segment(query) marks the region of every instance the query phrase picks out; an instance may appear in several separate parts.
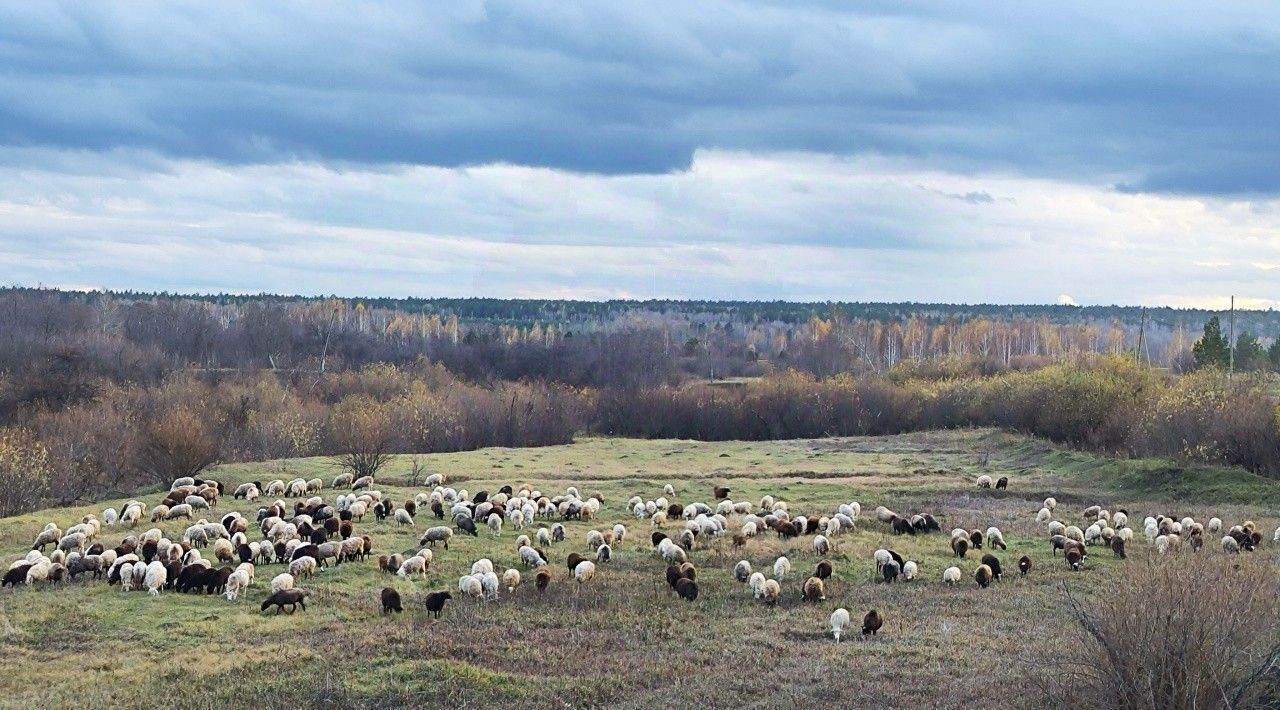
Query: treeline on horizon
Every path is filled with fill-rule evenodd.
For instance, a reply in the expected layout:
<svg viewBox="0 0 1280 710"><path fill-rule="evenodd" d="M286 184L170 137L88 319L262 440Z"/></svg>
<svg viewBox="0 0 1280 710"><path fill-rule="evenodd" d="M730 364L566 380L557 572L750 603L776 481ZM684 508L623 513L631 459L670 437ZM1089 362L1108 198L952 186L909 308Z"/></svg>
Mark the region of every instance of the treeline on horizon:
<svg viewBox="0 0 1280 710"><path fill-rule="evenodd" d="M1234 378L1223 371L1231 352L1218 320L1170 331L1163 340L1149 322L1139 335L1123 323L1058 323L1048 318L935 320L915 313L891 320L814 315L794 323L710 319L637 310L569 326L549 322L520 326L326 299L293 301L247 298L234 302L14 289L0 292L0 514L118 492L198 472L217 462L332 456L336 462L384 460L386 455L569 443L576 433L704 439L761 439L895 433L938 427L997 426L1043 436L1069 445L1126 456L1154 455L1243 466L1260 474L1280 477L1280 416L1276 404L1280 346L1240 330Z"/></svg>

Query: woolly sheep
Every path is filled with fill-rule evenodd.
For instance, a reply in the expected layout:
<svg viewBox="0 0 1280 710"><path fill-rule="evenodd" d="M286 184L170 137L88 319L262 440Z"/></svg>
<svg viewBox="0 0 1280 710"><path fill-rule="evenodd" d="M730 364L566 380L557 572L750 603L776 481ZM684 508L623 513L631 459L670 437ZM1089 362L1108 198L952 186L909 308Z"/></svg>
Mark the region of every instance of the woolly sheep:
<svg viewBox="0 0 1280 710"><path fill-rule="evenodd" d="M612 552L611 547L607 544L605 544L596 549L596 561L599 563L606 563L611 560Z"/></svg>
<svg viewBox="0 0 1280 710"><path fill-rule="evenodd" d="M773 606L777 604L781 596L781 588L778 582L772 579L764 580L761 597L766 604Z"/></svg>
<svg viewBox="0 0 1280 710"><path fill-rule="evenodd" d="M959 583L962 575L960 568L955 566L945 569L942 576L944 582L947 584L952 585Z"/></svg>
<svg viewBox="0 0 1280 710"><path fill-rule="evenodd" d="M1240 551L1240 547L1238 542L1233 536L1228 535L1221 538L1221 545L1224 552L1232 554L1238 554Z"/></svg>
<svg viewBox="0 0 1280 710"><path fill-rule="evenodd" d="M272 594L284 589L290 589L294 587L295 579L293 575L286 572L279 574L273 578L270 585Z"/></svg>
<svg viewBox="0 0 1280 710"><path fill-rule="evenodd" d="M990 475L985 475L985 474L978 477L976 483L977 487L982 488L990 488L992 485L992 479Z"/></svg>
<svg viewBox="0 0 1280 710"><path fill-rule="evenodd" d="M500 582L496 574L492 571L487 571L480 578L482 590L486 599L492 600L497 598Z"/></svg>
<svg viewBox="0 0 1280 710"><path fill-rule="evenodd" d="M1127 514L1122 511L1120 511L1113 514L1112 519L1112 526L1116 529L1127 527Z"/></svg>
<svg viewBox="0 0 1280 710"><path fill-rule="evenodd" d="M1050 522L1047 528L1047 534L1051 537L1055 535L1064 535L1066 530L1065 524L1059 521L1055 520Z"/></svg>
<svg viewBox="0 0 1280 710"><path fill-rule="evenodd" d="M1222 522L1220 518L1216 517L1211 517L1206 526L1207 532L1214 533L1220 532L1222 527Z"/></svg>
<svg viewBox="0 0 1280 710"><path fill-rule="evenodd" d="M296 579L306 578L314 576L317 566L317 562L314 557L304 556L290 562L289 567L289 573Z"/></svg>
<svg viewBox="0 0 1280 710"><path fill-rule="evenodd" d="M399 567L396 573L400 578L409 578L416 575L425 578L429 562L423 557L415 555L405 559Z"/></svg>
<svg viewBox="0 0 1280 710"><path fill-rule="evenodd" d="M581 584L591 580L594 576L596 568L595 564L590 561L582 561L574 568L574 578Z"/></svg>
<svg viewBox="0 0 1280 710"><path fill-rule="evenodd" d="M519 571L515 569L507 569L502 576L502 584L507 587L509 593L513 593L515 589L521 584L521 576Z"/></svg>
<svg viewBox="0 0 1280 710"><path fill-rule="evenodd" d="M831 614L830 620L831 630L836 643L840 642L843 631L850 622L850 614L845 608L839 608Z"/></svg>
<svg viewBox="0 0 1280 710"><path fill-rule="evenodd" d="M1037 523L1040 523L1048 521L1052 515L1050 509L1046 507L1042 507L1036 515L1035 519Z"/></svg>
<svg viewBox="0 0 1280 710"><path fill-rule="evenodd" d="M822 580L816 577L810 577L804 583L802 587L802 598L808 602L815 602L825 600L825 586Z"/></svg>
<svg viewBox="0 0 1280 710"><path fill-rule="evenodd" d="M762 572L753 572L748 579L748 585L752 591L754 598L759 599L763 596L766 579Z"/></svg>
<svg viewBox="0 0 1280 710"><path fill-rule="evenodd" d="M812 542L812 546L815 553L820 556L825 556L830 552L831 546L830 541L823 535L816 535Z"/></svg>
<svg viewBox="0 0 1280 710"><path fill-rule="evenodd" d="M741 560L735 565L734 572L735 579L740 583L745 583L752 575L752 567L749 561L745 560Z"/></svg>
<svg viewBox="0 0 1280 710"><path fill-rule="evenodd" d="M906 561L902 568L902 576L904 580L909 581L914 580L918 572L918 564L914 561Z"/></svg>
<svg viewBox="0 0 1280 710"><path fill-rule="evenodd" d="M1007 550L1007 546L1004 540L1003 535L998 527L990 526L986 531L986 535L988 547L993 549L997 547L1003 550Z"/></svg>
<svg viewBox="0 0 1280 710"><path fill-rule="evenodd" d="M1056 499L1052 497L1047 497L1043 503L1043 507L1050 509L1051 511L1055 509L1057 504Z"/></svg>
<svg viewBox="0 0 1280 710"><path fill-rule="evenodd" d="M449 541L453 535L452 529L446 526L437 526L427 529L420 540L420 545L429 545L433 547L438 542L444 543L445 548L449 549Z"/></svg>
<svg viewBox="0 0 1280 710"><path fill-rule="evenodd" d="M775 578L780 580L785 578L785 575L791 571L791 565L788 559L784 556L780 556L774 563L773 570Z"/></svg>
<svg viewBox="0 0 1280 710"><path fill-rule="evenodd" d="M395 520L398 525L405 525L413 527L415 525L413 517L405 508L399 508L395 510L394 516Z"/></svg>
<svg viewBox="0 0 1280 710"><path fill-rule="evenodd" d="M492 561L486 558L482 558L473 563L471 570L471 575L482 575L482 574L495 571Z"/></svg>
<svg viewBox="0 0 1280 710"><path fill-rule="evenodd" d="M239 595L247 590L251 582L251 578L246 570L235 570L227 579L225 597L228 601L233 601L237 599Z"/></svg>

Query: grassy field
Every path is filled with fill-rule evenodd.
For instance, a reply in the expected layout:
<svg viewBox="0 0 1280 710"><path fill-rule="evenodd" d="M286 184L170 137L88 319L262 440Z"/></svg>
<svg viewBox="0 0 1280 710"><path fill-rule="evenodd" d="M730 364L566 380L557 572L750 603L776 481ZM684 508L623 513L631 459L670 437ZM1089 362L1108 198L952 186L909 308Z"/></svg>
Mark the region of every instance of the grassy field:
<svg viewBox="0 0 1280 710"><path fill-rule="evenodd" d="M1162 461L1119 461L1060 450L1044 443L990 429L885 437L751 443L584 439L573 445L524 450L496 449L415 457L425 473L445 472L450 485L472 491L528 483L552 496L570 485L603 495L606 504L595 522L568 522L568 539L549 550L554 581L545 595L526 585L494 602L452 601L439 621L428 620L419 600L428 590L456 590L457 578L482 556L492 559L498 571L518 567L514 531L455 538L450 550L438 549L427 581L408 582L379 572L372 560L327 569L303 586L314 591L306 612L277 616L257 611L278 565L260 566L253 590L239 600L166 592L157 598L92 581L0 591L0 702L5 706L189 707L194 705L273 707L399 706L636 707L678 702L713 707L759 707L822 701L874 702L886 707L1017 707L1037 704L1025 657L1069 623L1061 600L1064 581L1082 595L1104 592L1117 567L1150 554L1139 536L1126 563L1096 550L1083 571L1073 573L1052 556L1034 514L1047 494L1058 497L1058 518L1078 523L1081 508L1094 503L1128 509L1133 520L1159 512L1236 522L1250 517L1272 531L1280 485L1234 469L1181 467ZM817 562L808 537L786 542L765 535L734 551L727 540L693 553L702 596L685 604L666 588L663 563L650 551L648 521L637 521L624 506L632 494L654 500L668 482L676 488L676 502L711 502L712 485L729 485L734 499L757 501L766 493L788 501L793 513L830 514L839 502L861 501L864 513L857 531L835 538L835 575L823 603L802 604L798 588ZM960 562L964 584L948 589L939 578L951 559L946 534L897 538L873 518L880 503L900 512L934 512L945 528L1000 526L1010 548L997 554L1013 574L986 591L971 582L978 555ZM6 563L24 554L40 528L51 520L64 528L121 500L0 519L0 548ZM570 551L586 553L585 532L619 522L630 534L593 581L579 590L562 562ZM224 465L210 474L232 487L245 480L320 476L328 484L336 471L327 459ZM730 573L739 558L766 572L780 553L794 563L778 608L764 607ZM435 521L423 510L413 530L367 516L355 531L373 537L375 554L417 551L417 537ZM828 615L842 605L858 620L872 607L888 621L878 637L831 643ZM873 550L887 546L920 563L922 578L909 584L873 584ZM399 502L424 489L409 479L412 457L398 457L378 478L377 488ZM403 615L380 617L377 596L384 585L399 589L407 607ZM1010 477L1009 491L976 490L973 479L983 474ZM210 519L233 509L253 517L258 506L225 498ZM1032 575L1019 580L1014 563L1024 553L1036 561ZM176 540L187 524L178 520L158 526ZM112 546L127 532L106 528L105 541ZM152 506L163 496L158 489L139 496Z"/></svg>

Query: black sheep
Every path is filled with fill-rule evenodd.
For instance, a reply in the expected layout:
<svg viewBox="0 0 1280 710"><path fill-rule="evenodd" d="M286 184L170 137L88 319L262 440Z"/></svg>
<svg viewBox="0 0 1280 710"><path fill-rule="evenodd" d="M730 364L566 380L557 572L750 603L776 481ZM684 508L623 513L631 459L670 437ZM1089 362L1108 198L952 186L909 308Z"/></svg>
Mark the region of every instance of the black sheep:
<svg viewBox="0 0 1280 710"><path fill-rule="evenodd" d="M910 521L901 517L896 516L891 520L892 529L894 534L904 534L913 535L916 533L916 529L911 525Z"/></svg>
<svg viewBox="0 0 1280 710"><path fill-rule="evenodd" d="M981 559L981 563L986 565L991 568L993 579L997 581L1001 580L1002 576L1002 567L998 558L990 554L984 554Z"/></svg>
<svg viewBox="0 0 1280 710"><path fill-rule="evenodd" d="M828 560L823 559L818 564L814 576L820 579L826 580L832 576L833 570L833 564Z"/></svg>
<svg viewBox="0 0 1280 710"><path fill-rule="evenodd" d="M651 542L654 547L658 546L662 540L669 538L665 533L659 531L655 531L651 533Z"/></svg>
<svg viewBox="0 0 1280 710"><path fill-rule="evenodd" d="M382 589L380 596L383 614L394 612L398 613L402 612L401 598L398 592L394 589L389 587Z"/></svg>
<svg viewBox="0 0 1280 710"><path fill-rule="evenodd" d="M886 583L891 583L895 581L901 572L901 565L895 561L891 560L882 566L882 574L883 578Z"/></svg>
<svg viewBox="0 0 1280 710"><path fill-rule="evenodd" d="M228 579L234 571L231 567L224 567L216 570L209 570L204 576L204 585L206 594L221 594L225 592Z"/></svg>
<svg viewBox="0 0 1280 710"><path fill-rule="evenodd" d="M320 560L320 553L317 545L310 544L296 546L290 559L291 562L307 556L314 558L318 563Z"/></svg>
<svg viewBox="0 0 1280 710"><path fill-rule="evenodd" d="M474 537L478 536L476 526L474 522L470 517L463 515L458 515L455 521L455 525L460 531L468 533Z"/></svg>
<svg viewBox="0 0 1280 710"><path fill-rule="evenodd" d="M237 548L237 553L241 563L252 563L254 558L253 549L247 544L242 543Z"/></svg>
<svg viewBox="0 0 1280 710"><path fill-rule="evenodd" d="M1111 548L1115 557L1122 559L1126 559L1126 544L1124 539L1118 536L1112 537ZM1200 536L1193 536L1193 538L1197 538Z"/></svg>
<svg viewBox="0 0 1280 710"><path fill-rule="evenodd" d="M440 614L447 600L452 599L450 592L444 591L442 592L432 592L427 595L425 599L425 605L429 616L433 615L436 619L440 619Z"/></svg>
<svg viewBox="0 0 1280 710"><path fill-rule="evenodd" d="M973 530L970 534L970 541L973 549L982 549L983 545L984 536L982 532L978 530Z"/></svg>
<svg viewBox="0 0 1280 710"><path fill-rule="evenodd" d="M713 490L715 500L721 500L729 498L730 493L730 489L726 487L714 487Z"/></svg>
<svg viewBox="0 0 1280 710"><path fill-rule="evenodd" d="M696 600L698 593L698 587L695 581L686 578L682 578L675 584L675 590L681 598L689 602Z"/></svg>
<svg viewBox="0 0 1280 710"><path fill-rule="evenodd" d="M478 505L487 501L489 497L488 491L480 490L475 493L472 499L472 502L477 505Z"/></svg>
<svg viewBox="0 0 1280 710"><path fill-rule="evenodd" d="M353 523L349 520L342 520L339 525L339 535L344 540L349 539L353 533Z"/></svg>
<svg viewBox="0 0 1280 710"><path fill-rule="evenodd" d="M995 488L999 490L1007 489L1008 481L1008 476L1003 476L998 479Z"/></svg>
<svg viewBox="0 0 1280 710"><path fill-rule="evenodd" d="M28 573L32 565L30 564L22 564L6 572L0 585L0 588L11 585L15 587L25 582Z"/></svg>
<svg viewBox="0 0 1280 710"><path fill-rule="evenodd" d="M437 520L444 520L444 509L442 503L436 500L431 503L431 510Z"/></svg>
<svg viewBox="0 0 1280 710"><path fill-rule="evenodd" d="M883 619L879 613L873 609L864 616L862 631L862 635L876 635L878 631L883 625Z"/></svg>
<svg viewBox="0 0 1280 710"><path fill-rule="evenodd" d="M1031 569L1033 565L1031 558L1025 555L1018 561L1018 567L1020 572L1020 576L1025 576Z"/></svg>
<svg viewBox="0 0 1280 710"><path fill-rule="evenodd" d="M326 543L329 537L327 531L323 528L317 528L311 532L309 540L313 544L318 545Z"/></svg>
<svg viewBox="0 0 1280 710"><path fill-rule="evenodd" d="M203 587L203 579L206 569L201 566L190 566L182 569L177 578L175 585L176 592L182 593Z"/></svg>
<svg viewBox="0 0 1280 710"><path fill-rule="evenodd" d="M674 565L669 565L666 570L666 576L669 586L675 589L679 581L684 578L678 566Z"/></svg>
<svg viewBox="0 0 1280 710"><path fill-rule="evenodd" d="M277 607L276 614L283 612L285 606L289 606L289 614L294 613L299 606L305 611L305 598L310 595L310 591L296 588L280 590L270 595L261 605L261 611L265 611L273 605Z"/></svg>

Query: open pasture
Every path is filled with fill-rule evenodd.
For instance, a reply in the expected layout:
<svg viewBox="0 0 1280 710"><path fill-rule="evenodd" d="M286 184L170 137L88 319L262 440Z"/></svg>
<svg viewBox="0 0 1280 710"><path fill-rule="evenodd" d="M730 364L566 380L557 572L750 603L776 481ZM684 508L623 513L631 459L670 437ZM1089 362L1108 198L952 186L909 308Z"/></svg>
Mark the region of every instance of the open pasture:
<svg viewBox="0 0 1280 710"><path fill-rule="evenodd" d="M443 473L448 487L474 492L526 484L552 497L575 485L583 497L599 493L604 503L592 521L563 520L567 539L546 549L553 581L540 593L517 556L515 539L560 518L539 519L495 537L481 522L476 537L455 533L447 550L437 545L425 580L409 581L376 569L379 554L414 555L423 531L441 523L422 505L412 527L366 514L353 528L374 541L370 559L329 566L297 586L313 591L306 608L292 615L258 611L281 564L260 565L250 591L235 601L204 594L126 592L86 575L71 583L25 585L0 591L0 702L7 706L147 706L332 707L360 703L373 706L648 707L678 702L703 707L755 707L840 701L875 702L887 707L1014 707L1035 704L1034 662L1071 624L1061 593L1065 582L1080 596L1103 593L1126 565L1143 564L1155 554L1142 536L1142 517L1159 513L1235 523L1255 519L1267 536L1259 555L1274 556L1276 484L1228 469L1173 470L1167 462L1115 461L1056 449L1041 442L988 429L872 438L710 443L589 438L567 446L398 457L379 474L374 488L399 504L429 489L410 476ZM657 499L669 483L672 503L716 505L712 486L723 486L758 513L762 495L786 501L792 515L832 516L839 504L857 500L863 508L854 530L835 535L825 601L803 603L800 587L819 562L810 534L787 540L766 532L736 549L730 540L742 516L731 516L725 536L699 542L689 557L697 569L698 599L685 603L666 585L666 566L650 544L651 523L632 514L628 498ZM1085 528L1084 507L1126 508L1136 534L1125 561L1094 545L1081 571L1070 571L1034 516L1047 495L1059 501L1053 518ZM227 486L210 522L234 510L253 520L264 502L231 499L237 483L322 477L327 504L338 494L329 484L339 471L326 459L221 466L207 473ZM23 556L47 521L64 528L129 498L0 519L0 547L6 564ZM997 550L1006 578L981 590L972 579L985 548L957 561L947 543L951 528L983 529L1000 527L1009 549ZM457 581L480 557L522 573L523 585L488 602L462 598ZM564 563L571 551L593 558L585 535L618 523L628 532L591 581L579 585ZM777 606L766 606L732 575L742 558L769 577L780 554L792 561ZM874 513L880 504L906 515L928 512L939 518L942 533L896 536ZM886 547L919 564L918 579L890 584L876 582L874 551ZM149 515L135 528L104 526L101 541L108 546L153 527L179 540L189 521L149 522ZM435 589L453 593L439 620L428 618L421 599ZM838 606L854 619L841 644L832 642L828 618ZM394 587L403 598L403 614L380 614L379 590ZM874 607L886 620L876 637L860 636L861 616ZM1009 490L978 489L980 475L1009 478ZM941 572L955 563L963 572L959 585L944 585ZM131 496L154 506L165 494L158 489ZM1022 579L1015 564L1025 554L1035 565ZM671 519L662 530L674 538L685 522ZM1212 535L1201 554L1224 554Z"/></svg>

